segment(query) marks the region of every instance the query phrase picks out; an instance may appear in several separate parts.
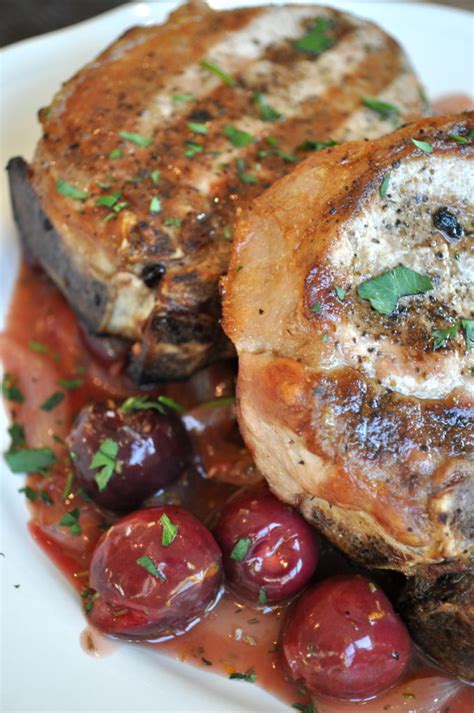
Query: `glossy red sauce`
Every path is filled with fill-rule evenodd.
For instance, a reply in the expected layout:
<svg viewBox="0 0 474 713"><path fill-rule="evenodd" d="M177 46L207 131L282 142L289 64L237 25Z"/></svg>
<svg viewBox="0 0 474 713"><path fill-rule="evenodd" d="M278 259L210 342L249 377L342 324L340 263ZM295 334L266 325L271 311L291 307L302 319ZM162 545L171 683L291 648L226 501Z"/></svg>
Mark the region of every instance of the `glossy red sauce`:
<svg viewBox="0 0 474 713"><path fill-rule="evenodd" d="M30 533L79 593L87 586L89 564L94 545L115 517L102 511L82 496L73 485L70 492L64 491L71 468L64 442L78 409L94 399L112 398L120 400L139 391L122 372L120 363L102 364L87 350L76 319L60 294L43 273L23 263L12 300L6 332L0 336L0 349L6 371L14 375L25 398L24 404L8 403L12 419L24 426L28 447L50 446L57 454L59 462L46 477L35 475L28 476L28 485L35 490L46 492L53 503L48 503L39 497L31 504ZM190 409L185 417L188 428L193 429L193 441L201 461L199 471L188 474L154 498L153 502L180 502L209 525L216 512L238 485L254 482L258 475L236 434L231 405L217 410L195 407L204 402L231 394L233 387L233 366L224 362L202 372L187 383L163 385L147 391L151 394L167 394ZM217 605L199 625L185 635L163 644L141 643L200 667L226 675L256 671L256 683L290 704L309 704L307 693L290 681L279 650L279 632L286 608L257 610L235 600L231 593L225 592ZM340 713L357 709L372 713L383 711L421 713L471 713L474 708L474 690L447 676L415 651L412 664L403 680L388 692L370 702L352 703L321 699L316 701L318 713ZM350 569L352 565L324 541L317 579ZM73 389L65 389L64 401L48 413L37 407L56 390L60 379L80 379L82 383ZM81 535L75 536L58 524L63 514L76 507L80 508ZM380 582L388 595L395 595L400 577L375 571L371 576ZM87 633L83 636L85 649L95 649L95 633ZM228 685L250 685L237 679Z"/></svg>

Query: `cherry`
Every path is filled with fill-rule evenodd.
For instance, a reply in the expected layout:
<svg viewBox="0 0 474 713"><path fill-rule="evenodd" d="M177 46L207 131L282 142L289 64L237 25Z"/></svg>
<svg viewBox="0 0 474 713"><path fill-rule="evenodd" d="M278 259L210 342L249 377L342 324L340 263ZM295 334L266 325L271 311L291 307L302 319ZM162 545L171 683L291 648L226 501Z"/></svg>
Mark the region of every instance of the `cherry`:
<svg viewBox="0 0 474 713"><path fill-rule="evenodd" d="M74 469L79 482L96 503L113 511L126 512L137 508L146 499L179 476L190 461L191 447L185 430L179 418L170 411L163 413L153 409L123 411L116 407L113 402L99 402L82 410L69 437L69 443L73 456ZM94 458L101 451L103 458L96 459L96 467L91 467Z"/></svg>
<svg viewBox="0 0 474 713"><path fill-rule="evenodd" d="M407 667L410 656L411 643L406 627L395 613L389 600L376 584L360 575L340 575L328 579L306 591L293 606L285 623L282 636L283 650L294 679L303 681L310 692L345 699L365 699L379 694L397 681Z"/></svg>
<svg viewBox="0 0 474 713"><path fill-rule="evenodd" d="M164 639L181 634L197 623L216 600L222 580L222 562L220 550L208 529L189 512L180 507L168 505L139 510L121 519L102 536L93 554L90 569L90 587L86 593L85 602L91 622L103 632L117 636L133 638Z"/></svg>
<svg viewBox="0 0 474 713"><path fill-rule="evenodd" d="M235 496L224 508L214 533L222 551L226 575L233 588L248 598L261 604L281 602L297 594L307 583L316 569L319 550L319 539L315 531L296 510L280 501L265 489L260 488Z"/></svg>

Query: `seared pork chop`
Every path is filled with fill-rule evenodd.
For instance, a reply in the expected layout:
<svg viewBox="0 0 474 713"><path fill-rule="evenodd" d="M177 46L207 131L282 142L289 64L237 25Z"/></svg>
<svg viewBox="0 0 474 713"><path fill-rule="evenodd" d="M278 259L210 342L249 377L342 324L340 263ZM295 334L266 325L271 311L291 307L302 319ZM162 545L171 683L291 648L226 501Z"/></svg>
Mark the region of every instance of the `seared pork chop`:
<svg viewBox="0 0 474 713"><path fill-rule="evenodd" d="M49 273L91 331L132 340L132 374L140 381L184 377L231 349L219 326L218 278L227 269L233 226L244 205L292 168L308 152L328 142L384 135L400 122L418 116L424 111L419 84L400 46L377 26L345 13L313 5L269 6L215 13L202 3L189 3L174 13L165 25L133 28L62 86L49 107L40 111L43 134L30 167L21 159L13 159L9 164L14 212L25 245Z"/></svg>
<svg viewBox="0 0 474 713"><path fill-rule="evenodd" d="M472 573L474 528L474 381L472 372L474 364L473 141L474 113L423 120L373 142L352 142L317 153L255 201L239 223L225 289L224 327L239 354L238 393L241 431L257 465L278 497L296 506L336 544L364 565L396 569L431 581L452 571L469 576L470 606L463 615L474 626ZM454 654L451 669L474 677L473 647L469 664ZM436 635L433 614L431 632Z"/></svg>

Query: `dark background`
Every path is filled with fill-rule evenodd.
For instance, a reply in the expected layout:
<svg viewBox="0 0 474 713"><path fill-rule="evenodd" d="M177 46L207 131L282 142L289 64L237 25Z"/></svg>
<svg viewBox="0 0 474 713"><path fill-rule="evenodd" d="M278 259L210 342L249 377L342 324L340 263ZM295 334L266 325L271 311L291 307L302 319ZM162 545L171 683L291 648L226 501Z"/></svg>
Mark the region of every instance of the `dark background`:
<svg viewBox="0 0 474 713"><path fill-rule="evenodd" d="M125 4L124 0L2 0L0 7L0 47L13 42L67 26L97 15L120 5ZM430 0L437 3L472 9L474 4L473 0ZM258 0L254 2L258 5ZM324 5L324 0L320 2Z"/></svg>

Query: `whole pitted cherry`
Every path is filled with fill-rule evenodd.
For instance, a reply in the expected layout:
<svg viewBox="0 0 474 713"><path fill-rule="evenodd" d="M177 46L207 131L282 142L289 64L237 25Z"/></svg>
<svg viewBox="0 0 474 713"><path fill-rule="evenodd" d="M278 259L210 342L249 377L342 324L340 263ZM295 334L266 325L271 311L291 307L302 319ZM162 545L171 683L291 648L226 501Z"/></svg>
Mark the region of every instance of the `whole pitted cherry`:
<svg viewBox="0 0 474 713"><path fill-rule="evenodd" d="M292 607L285 624L282 636L283 652L294 678L303 682L307 689L314 694L323 694L343 699L365 699L379 694L397 681L405 670L409 662L411 646L409 634L401 619L396 615L389 600L376 584L360 575L340 575L328 579L304 592Z"/></svg>
<svg viewBox="0 0 474 713"><path fill-rule="evenodd" d="M178 478L190 461L191 447L188 437L179 417L170 410L157 403L160 408L134 408L133 403L139 406L141 401L132 398L119 408L112 402L100 402L84 408L80 413L75 426L69 437L69 443L73 456L74 469L79 482L94 501L101 506L117 512L127 512L139 507L146 498L150 497L164 486Z"/></svg>
<svg viewBox="0 0 474 713"><path fill-rule="evenodd" d="M224 508L215 529L215 535L223 554L224 567L228 581L235 590L256 603L273 604L287 600L299 592L313 576L318 561L319 539L316 532L296 510L280 501L266 489L260 488L237 495Z"/></svg>
<svg viewBox="0 0 474 713"><path fill-rule="evenodd" d="M134 639L166 639L183 633L199 621L216 600L220 590L223 575L221 553L212 535L206 527L189 512L177 506L160 506L137 511L121 519L106 532L97 545L91 561L89 589L85 593L86 610L92 623L107 634Z"/></svg>

